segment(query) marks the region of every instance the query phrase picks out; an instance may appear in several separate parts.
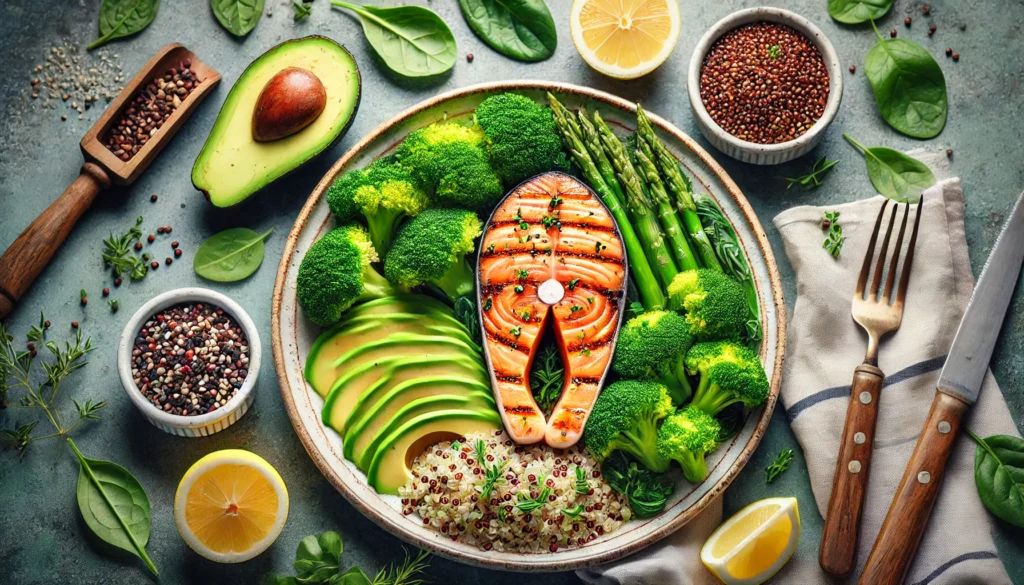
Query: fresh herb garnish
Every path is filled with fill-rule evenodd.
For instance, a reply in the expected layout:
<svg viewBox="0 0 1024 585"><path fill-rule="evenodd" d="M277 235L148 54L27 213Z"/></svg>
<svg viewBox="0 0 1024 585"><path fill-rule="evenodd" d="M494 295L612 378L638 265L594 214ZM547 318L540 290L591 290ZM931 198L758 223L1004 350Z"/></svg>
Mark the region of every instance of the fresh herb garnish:
<svg viewBox="0 0 1024 585"><path fill-rule="evenodd" d="M528 310L524 310L521 316L523 321L528 322L529 322L532 317L532 313Z"/></svg>
<svg viewBox="0 0 1024 585"><path fill-rule="evenodd" d="M584 308L583 307L578 305L571 305L570 310L571 314L575 314L576 312L580 311Z"/></svg>
<svg viewBox="0 0 1024 585"><path fill-rule="evenodd" d="M579 278L574 278L567 283L567 286L568 290L573 291L576 287L579 284L580 280Z"/></svg>
<svg viewBox="0 0 1024 585"><path fill-rule="evenodd" d="M781 47L777 44L772 44L768 49L768 54L770 58L775 59L779 58L781 55Z"/></svg>
<svg viewBox="0 0 1024 585"><path fill-rule="evenodd" d="M580 351L580 355L584 357L590 357L591 353L590 349L584 349Z"/></svg>
<svg viewBox="0 0 1024 585"><path fill-rule="evenodd" d="M645 309L641 302L634 301L629 304L628 311L635 316L639 316L645 312Z"/></svg>
<svg viewBox="0 0 1024 585"><path fill-rule="evenodd" d="M488 246L488 252L493 253L495 248L494 242Z"/></svg>
<svg viewBox="0 0 1024 585"><path fill-rule="evenodd" d="M194 260L194 271L201 277L218 282L235 282L246 278L253 274L261 265L264 255L264 240L274 231L272 227L262 234L246 228L233 228L222 231L207 239L196 252Z"/></svg>
<svg viewBox="0 0 1024 585"><path fill-rule="evenodd" d="M479 501L485 504L489 502L493 489L498 485L504 483L504 468L507 464L509 460L503 460L499 463L488 464L481 462L485 472L485 479L484 483L476 488L480 491L480 497Z"/></svg>
<svg viewBox="0 0 1024 585"><path fill-rule="evenodd" d="M543 507L548 501L551 490L546 484L546 477L541 477L536 485L541 488L536 498L531 498L526 490L518 492L518 500L515 506L524 513L529 513Z"/></svg>
<svg viewBox="0 0 1024 585"><path fill-rule="evenodd" d="M602 250L607 248L607 245L602 243L603 242L596 242L595 247L595 252L599 255Z"/></svg>
<svg viewBox="0 0 1024 585"><path fill-rule="evenodd" d="M579 494L585 495L589 494L591 488L587 478L585 470L576 465L575 470L576 479L575 486L575 491Z"/></svg>
<svg viewBox="0 0 1024 585"><path fill-rule="evenodd" d="M798 184L809 190L815 189L822 184L822 180L837 163L839 161L830 159L826 156L823 156L813 165L810 173L799 177L785 177L788 182L787 190L793 186Z"/></svg>
<svg viewBox="0 0 1024 585"><path fill-rule="evenodd" d="M554 215L545 215L541 220L541 222L547 230L559 223L558 217Z"/></svg>
<svg viewBox="0 0 1024 585"><path fill-rule="evenodd" d="M477 461L482 463L486 455L486 444L482 439L478 439L474 445L474 454Z"/></svg>
<svg viewBox="0 0 1024 585"><path fill-rule="evenodd" d="M822 225L827 227L828 232L822 246L834 258L838 257L845 242L845 236L843 236L843 229L838 220L840 212L835 211L831 212L826 212Z"/></svg>
<svg viewBox="0 0 1024 585"><path fill-rule="evenodd" d="M120 277L127 273L133 281L143 278L148 272L149 266L133 254L133 244L141 239L142 233L139 228L144 220L140 215L136 221L135 225L122 235L116 236L112 233L103 241L104 247L102 257L106 266L112 268L114 277Z"/></svg>
<svg viewBox="0 0 1024 585"><path fill-rule="evenodd" d="M492 302L492 298L488 297L485 301L483 308L484 311L489 311L491 308L493 303Z"/></svg>
<svg viewBox="0 0 1024 585"><path fill-rule="evenodd" d="M563 197L556 195L551 198L549 202L549 209L554 209L563 203ZM564 152L558 153L562 156L565 156Z"/></svg>
<svg viewBox="0 0 1024 585"><path fill-rule="evenodd" d="M585 339L585 333L582 331L581 331L577 334L577 338L581 340Z"/></svg>
<svg viewBox="0 0 1024 585"><path fill-rule="evenodd" d="M529 271L526 269L520 269L516 271L516 278L521 282L526 282L529 278Z"/></svg>
<svg viewBox="0 0 1024 585"><path fill-rule="evenodd" d="M294 11L294 21L300 21L306 19L311 15L312 7L312 3L304 1L300 2L293 1L292 4Z"/></svg>
<svg viewBox="0 0 1024 585"><path fill-rule="evenodd" d="M517 326L517 327L510 328L509 333L517 338L519 338L522 332L522 328Z"/></svg>
<svg viewBox="0 0 1024 585"><path fill-rule="evenodd" d="M569 518L574 520L578 518L586 508L583 504L578 504L577 506L571 509L562 509L561 511L563 515Z"/></svg>
<svg viewBox="0 0 1024 585"><path fill-rule="evenodd" d="M119 301L115 299L110 299L112 300L108 300L108 304L111 309L112 312L117 312L119 309Z"/></svg>
<svg viewBox="0 0 1024 585"><path fill-rule="evenodd" d="M883 147L865 147L847 135L842 135L864 155L870 181L879 194L899 202L917 203L922 192L936 183L936 179L928 166L918 160L892 149Z"/></svg>
<svg viewBox="0 0 1024 585"><path fill-rule="evenodd" d="M517 293L523 293L524 289L525 288L521 285L516 284L514 287L514 292Z"/></svg>
<svg viewBox="0 0 1024 585"><path fill-rule="evenodd" d="M444 73L453 67L457 59L456 39L445 21L433 11L420 6L379 7L353 4L339 0L333 0L332 6L348 9L356 13L362 25L365 37L380 58L392 72L405 77L431 77Z"/></svg>
<svg viewBox="0 0 1024 585"><path fill-rule="evenodd" d="M615 491L626 496L631 508L637 518L647 518L662 512L674 488L674 481L666 474L653 472L641 466L621 451L615 451L600 465L604 478Z"/></svg>
<svg viewBox="0 0 1024 585"><path fill-rule="evenodd" d="M421 551L414 557L407 552L403 561L398 564L392 564L378 572L372 580L356 565L344 571L340 568L343 545L341 536L337 532L329 531L321 534L308 536L302 539L297 548L293 565L296 575L288 576L277 574L269 574L261 581L262 585L419 585L425 583L421 576L426 569L429 553Z"/></svg>
<svg viewBox="0 0 1024 585"><path fill-rule="evenodd" d="M551 343L545 343L539 350L533 365L530 378L532 393L538 405L544 411L548 413L560 396L564 379L564 369L559 352L555 345Z"/></svg>
<svg viewBox="0 0 1024 585"><path fill-rule="evenodd" d="M794 451L791 449L786 449L780 452L775 461L766 468L767 477L766 482L771 483L781 474L789 468L794 456Z"/></svg>

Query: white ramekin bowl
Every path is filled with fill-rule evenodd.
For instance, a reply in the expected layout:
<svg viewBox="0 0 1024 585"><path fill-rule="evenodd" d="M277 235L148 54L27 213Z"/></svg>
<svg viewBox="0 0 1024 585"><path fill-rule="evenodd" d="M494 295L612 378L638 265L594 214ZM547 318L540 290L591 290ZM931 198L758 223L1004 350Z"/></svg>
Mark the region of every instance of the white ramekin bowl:
<svg viewBox="0 0 1024 585"><path fill-rule="evenodd" d="M255 325L247 313L235 302L223 294L204 288L181 288L162 293L146 303L131 317L123 331L118 348L118 372L123 387L132 402L150 423L167 433L187 437L207 436L223 430L233 424L247 412L255 397L254 390L260 367L261 353L260 340ZM185 416L166 413L147 400L135 384L131 371L131 360L135 337L141 329L146 320L159 311L185 302L201 302L220 307L231 315L244 331L249 345L249 362L248 373L242 385L231 399L222 407L212 412L196 416Z"/></svg>
<svg viewBox="0 0 1024 585"><path fill-rule="evenodd" d="M805 154L820 142L825 130L835 117L841 102L843 86L842 68L835 50L822 31L804 17L787 10L771 7L755 7L734 12L716 23L700 40L691 57L688 75L688 89L689 99L696 123L707 140L718 150L740 161L760 165L771 165L786 162ZM723 34L742 25L764 21L786 25L805 35L820 51L830 77L830 92L823 115L807 132L793 140L777 144L760 144L742 140L728 133L715 123L703 104L700 94L700 74L704 59L711 47Z"/></svg>

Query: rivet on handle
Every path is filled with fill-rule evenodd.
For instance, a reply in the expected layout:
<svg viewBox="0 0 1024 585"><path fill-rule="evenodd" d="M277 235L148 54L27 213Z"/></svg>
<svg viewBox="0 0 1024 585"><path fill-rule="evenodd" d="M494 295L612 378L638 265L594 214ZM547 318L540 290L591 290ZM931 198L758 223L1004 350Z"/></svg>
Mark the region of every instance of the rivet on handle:
<svg viewBox="0 0 1024 585"><path fill-rule="evenodd" d="M948 434L951 430L951 426L949 422L945 421L940 421L937 426L938 431L943 434Z"/></svg>
<svg viewBox="0 0 1024 585"><path fill-rule="evenodd" d="M852 460L848 465L848 469L851 473L856 474L862 470L862 466L860 461L856 460Z"/></svg>
<svg viewBox="0 0 1024 585"><path fill-rule="evenodd" d="M928 484L930 481L930 473L926 471L921 471L917 477L919 483L924 484Z"/></svg>
<svg viewBox="0 0 1024 585"><path fill-rule="evenodd" d="M859 398L860 402L866 405L870 403L872 399L871 395L868 391L864 391L860 393Z"/></svg>
<svg viewBox="0 0 1024 585"><path fill-rule="evenodd" d="M864 444L866 440L866 435L862 432L856 432L853 438L854 442L859 445Z"/></svg>

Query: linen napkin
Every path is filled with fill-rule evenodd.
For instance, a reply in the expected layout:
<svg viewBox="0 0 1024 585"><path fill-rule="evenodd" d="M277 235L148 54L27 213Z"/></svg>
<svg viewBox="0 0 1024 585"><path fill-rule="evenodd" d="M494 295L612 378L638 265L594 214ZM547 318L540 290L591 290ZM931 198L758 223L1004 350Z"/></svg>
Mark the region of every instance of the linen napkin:
<svg viewBox="0 0 1024 585"><path fill-rule="evenodd" d="M787 416L804 452L819 515L828 505L854 368L862 362L867 337L850 317L850 299L882 199L877 197L827 208L804 206L785 211L773 220L784 241L786 253L796 273L798 295L789 324L781 397L785 410L775 414ZM885 516L930 407L939 373L974 286L964 228L964 201L959 179L945 179L925 192L922 218L902 326L880 343L879 366L886 375L880 402L876 436L854 575L844 580L828 576L819 568L816 557L798 553L770 583L855 583ZM918 585L1011 585L991 537L993 517L985 510L977 494L974 479L974 442L962 433L950 459L945 480L906 583ZM692 522L663 541L620 562L576 572L585 582L597 585L703 585L717 582L699 561L700 546L721 521L721 506L711 506ZM980 435L1002 434L1019 435L992 373L987 374L979 400L970 413L965 426ZM838 211L847 241L839 258L832 259L821 246L824 236L820 223L825 211ZM809 513L809 502L800 502L803 515Z"/></svg>

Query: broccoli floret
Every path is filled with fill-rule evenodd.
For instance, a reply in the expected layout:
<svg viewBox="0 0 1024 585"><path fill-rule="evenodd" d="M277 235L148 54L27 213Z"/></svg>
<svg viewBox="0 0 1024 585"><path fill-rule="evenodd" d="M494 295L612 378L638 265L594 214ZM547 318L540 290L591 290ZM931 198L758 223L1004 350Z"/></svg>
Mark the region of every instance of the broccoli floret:
<svg viewBox="0 0 1024 585"><path fill-rule="evenodd" d="M690 406L667 417L659 429L657 446L659 455L663 458L677 461L682 467L684 474L688 481L695 484L704 480L707 475L705 456L717 447L721 426L714 417L695 407Z"/></svg>
<svg viewBox="0 0 1024 585"><path fill-rule="evenodd" d="M551 169L562 148L561 138L550 109L522 95L507 93L486 98L475 111L475 121L484 132L487 151L490 156L491 163L507 187L511 187L528 178Z"/></svg>
<svg viewBox="0 0 1024 585"><path fill-rule="evenodd" d="M434 285L454 300L473 291L476 278L464 256L474 250L474 240L481 234L482 224L473 212L459 209L427 209L402 227L385 259L384 270L388 280L405 289L428 283Z"/></svg>
<svg viewBox="0 0 1024 585"><path fill-rule="evenodd" d="M367 224L370 238L376 251L385 255L401 222L406 216L415 216L427 207L430 202L425 192L418 187L410 173L406 168L391 161L382 159L365 168L351 171L341 176L327 191L326 197L329 206L339 223L361 221Z"/></svg>
<svg viewBox="0 0 1024 585"><path fill-rule="evenodd" d="M700 376L700 382L694 393L691 405L713 416L732 404L741 403L748 408L753 408L761 404L767 399L770 389L768 380L757 354L749 348L734 342L724 341L697 343L689 350L686 360L686 367L689 374Z"/></svg>
<svg viewBox="0 0 1024 585"><path fill-rule="evenodd" d="M393 287L370 264L379 260L365 229L355 224L349 224L334 228L313 244L302 259L297 276L297 299L307 317L315 324L326 327L336 323L345 311L355 303L395 294Z"/></svg>
<svg viewBox="0 0 1024 585"><path fill-rule="evenodd" d="M650 311L630 319L620 330L613 361L613 369L624 377L638 379L655 379L667 387L674 403L681 406L692 394L685 372L685 356L693 341L684 317L672 311Z"/></svg>
<svg viewBox="0 0 1024 585"><path fill-rule="evenodd" d="M669 303L672 309L685 311L687 322L694 337L699 340L706 341L724 339L737 340L745 330L746 322L749 317L744 290L741 284L724 274L710 269L687 270L676 275L668 287Z"/></svg>
<svg viewBox="0 0 1024 585"><path fill-rule="evenodd" d="M503 189L499 178L491 167L483 147L483 135L481 130L448 122L438 123L412 132L395 151L395 159L410 172L420 187L432 196L434 207L456 207L479 211L488 211L503 194Z"/></svg>
<svg viewBox="0 0 1024 585"><path fill-rule="evenodd" d="M587 449L600 463L616 450L620 450L632 456L648 469L657 472L666 471L669 462L658 455L657 448L658 423L674 411L667 387L654 381L622 380L610 385L602 391L597 400L585 429L584 440Z"/></svg>

